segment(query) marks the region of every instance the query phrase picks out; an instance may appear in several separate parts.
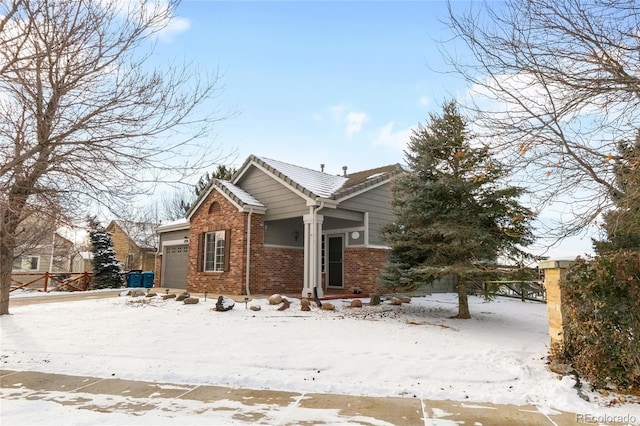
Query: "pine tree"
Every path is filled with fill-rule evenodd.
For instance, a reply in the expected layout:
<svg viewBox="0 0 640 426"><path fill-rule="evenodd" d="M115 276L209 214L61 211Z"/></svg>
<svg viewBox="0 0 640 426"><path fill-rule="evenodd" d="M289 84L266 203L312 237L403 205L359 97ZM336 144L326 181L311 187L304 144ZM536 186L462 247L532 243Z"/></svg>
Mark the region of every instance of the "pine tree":
<svg viewBox="0 0 640 426"><path fill-rule="evenodd" d="M603 227L606 233L606 239L602 241L594 241L594 248L598 254L604 254L608 252L627 249L632 250L640 250L640 130L636 135L635 141L622 141L618 143L616 163L614 167L615 179L615 191L610 195L615 208L603 215L604 221Z"/></svg>
<svg viewBox="0 0 640 426"><path fill-rule="evenodd" d="M92 246L94 274L92 288L96 289L111 288L119 288L122 284L122 267L116 258L116 254L113 248L113 244L110 233L97 221L95 217L88 218L89 235Z"/></svg>
<svg viewBox="0 0 640 426"><path fill-rule="evenodd" d="M476 147L455 102L444 103L442 116L432 114L426 126L419 125L412 133L405 155L410 172L398 177L392 190L395 221L384 228L383 234L391 249L388 261L381 276L382 284L388 287L416 288L430 283L437 278L452 276L457 283L459 304L458 318L470 318L466 288L469 283L481 280L496 272L496 262L499 256L513 263L534 258L521 249L533 241L531 225L534 215L517 201L524 189L502 183L509 171L492 156L486 147Z"/></svg>

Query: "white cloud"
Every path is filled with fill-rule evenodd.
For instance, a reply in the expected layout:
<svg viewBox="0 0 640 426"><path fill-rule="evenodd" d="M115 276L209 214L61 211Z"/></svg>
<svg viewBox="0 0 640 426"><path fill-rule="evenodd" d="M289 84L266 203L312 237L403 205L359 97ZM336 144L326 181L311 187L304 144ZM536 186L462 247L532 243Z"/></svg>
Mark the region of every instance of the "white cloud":
<svg viewBox="0 0 640 426"><path fill-rule="evenodd" d="M369 116L365 113L354 112L350 112L345 116L345 121L347 125L347 135L350 139L353 134L361 131L362 127L365 122L369 121Z"/></svg>
<svg viewBox="0 0 640 426"><path fill-rule="evenodd" d="M190 28L190 22L187 18L177 17L172 17L168 24L157 34L159 38L164 41L172 41L174 36L178 34L182 33L186 31Z"/></svg>
<svg viewBox="0 0 640 426"><path fill-rule="evenodd" d="M356 133L360 132L364 124L370 120L369 114L362 112L352 111L344 104L338 104L328 108L329 114L334 122L340 125L345 125L345 130L348 137L351 138Z"/></svg>
<svg viewBox="0 0 640 426"><path fill-rule="evenodd" d="M421 96L418 101L421 106L428 106L430 103L430 99L426 96Z"/></svg>
<svg viewBox="0 0 640 426"><path fill-rule="evenodd" d="M402 152L404 151L411 135L411 127L394 132L393 128L395 123L390 121L388 124L380 128L374 140L373 145L376 146L387 146Z"/></svg>

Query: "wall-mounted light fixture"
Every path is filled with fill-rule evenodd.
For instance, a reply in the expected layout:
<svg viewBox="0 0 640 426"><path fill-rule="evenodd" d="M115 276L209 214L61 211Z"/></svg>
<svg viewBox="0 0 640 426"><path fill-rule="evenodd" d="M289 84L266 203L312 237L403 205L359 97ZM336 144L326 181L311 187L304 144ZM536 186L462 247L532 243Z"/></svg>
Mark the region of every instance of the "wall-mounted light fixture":
<svg viewBox="0 0 640 426"><path fill-rule="evenodd" d="M295 241L297 241L299 236L299 232L297 231L293 231L293 236Z"/></svg>
<svg viewBox="0 0 640 426"><path fill-rule="evenodd" d="M185 236L184 239L184 244L188 244L189 243L189 239L188 236Z"/></svg>

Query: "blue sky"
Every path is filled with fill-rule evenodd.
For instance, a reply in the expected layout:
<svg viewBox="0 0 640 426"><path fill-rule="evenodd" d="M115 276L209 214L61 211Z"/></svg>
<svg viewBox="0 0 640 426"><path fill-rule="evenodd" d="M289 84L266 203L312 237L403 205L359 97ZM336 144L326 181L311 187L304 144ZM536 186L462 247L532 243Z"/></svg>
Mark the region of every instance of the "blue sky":
<svg viewBox="0 0 640 426"><path fill-rule="evenodd" d="M445 1L279 1L204 1L184 0L179 7L176 19L156 47L155 55L160 60L177 59L195 63L202 71L219 69L223 75L220 96L211 107L239 112L218 124L215 143L221 146L220 154L237 153L229 162L237 168L251 153L316 169L323 163L327 172L339 174L345 164L351 172L404 161L403 150L412 128L426 121L430 112L440 112L442 103L449 99L463 99L468 95L465 80L450 71L441 54L465 55L464 46L451 43L452 34L445 24L448 12ZM590 239L573 238L545 254L555 257L571 257L591 251ZM466 10L472 2L453 1L452 8Z"/></svg>
<svg viewBox="0 0 640 426"><path fill-rule="evenodd" d="M221 107L237 109L238 115L220 123L216 137L225 150L237 150L236 166L251 153L314 168L324 162L327 171L339 173L343 164L355 171L403 161L402 149L411 128L426 120L429 111L437 111L444 100L465 93L464 82L455 76L443 74L447 69L441 58L439 41L451 37L445 24L446 3L438 1L404 2L250 2L184 1L178 9L179 18L188 21L181 32L172 34L159 45L156 54L195 61L202 69L219 68L223 75L224 88L219 99Z"/></svg>

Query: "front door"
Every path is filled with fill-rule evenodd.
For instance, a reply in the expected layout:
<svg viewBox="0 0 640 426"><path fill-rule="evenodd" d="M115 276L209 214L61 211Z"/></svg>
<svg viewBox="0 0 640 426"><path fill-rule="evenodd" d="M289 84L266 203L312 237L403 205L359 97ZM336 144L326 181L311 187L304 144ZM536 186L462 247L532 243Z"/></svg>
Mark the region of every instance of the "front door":
<svg viewBox="0 0 640 426"><path fill-rule="evenodd" d="M328 280L327 287L343 287L343 256L344 252L343 247L343 235L338 236L328 236L328 275L327 273Z"/></svg>

